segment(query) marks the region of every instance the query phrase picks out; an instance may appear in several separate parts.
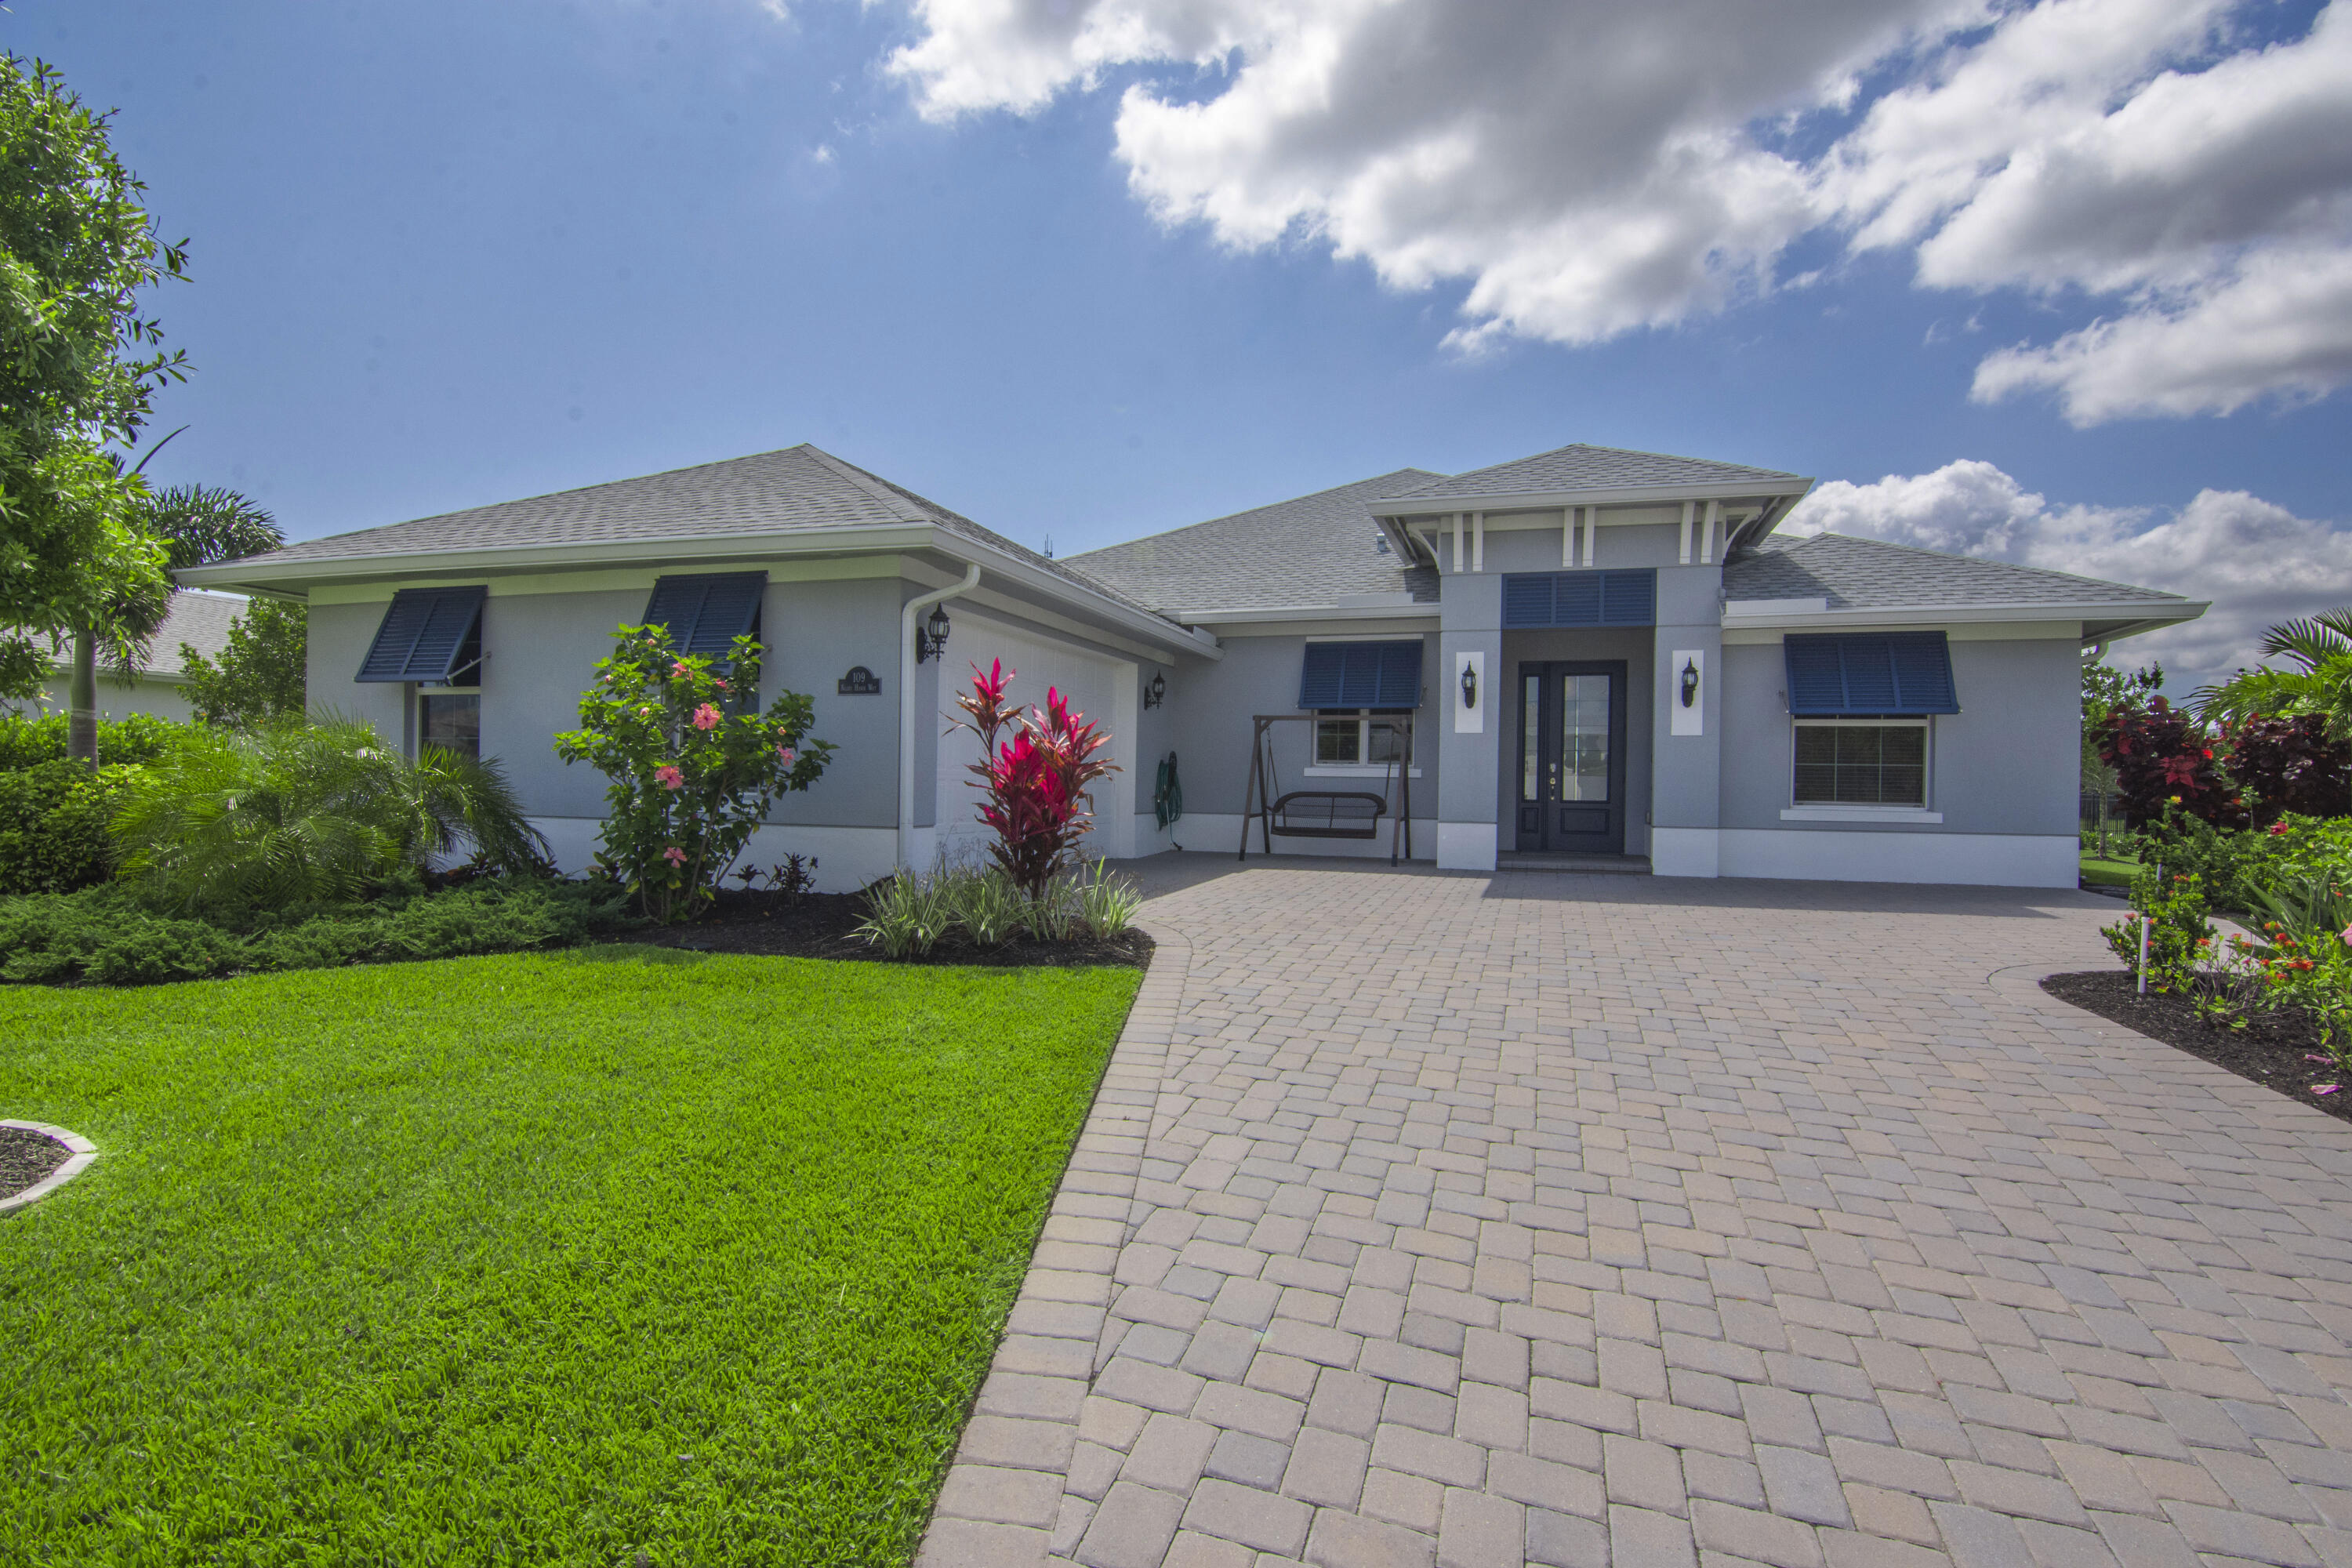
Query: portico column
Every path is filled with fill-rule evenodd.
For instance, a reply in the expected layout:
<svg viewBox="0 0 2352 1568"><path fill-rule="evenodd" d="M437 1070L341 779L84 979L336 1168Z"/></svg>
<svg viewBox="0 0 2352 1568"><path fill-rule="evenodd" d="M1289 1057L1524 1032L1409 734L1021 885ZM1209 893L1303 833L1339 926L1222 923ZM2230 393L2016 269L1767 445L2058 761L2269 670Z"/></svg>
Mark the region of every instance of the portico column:
<svg viewBox="0 0 2352 1568"><path fill-rule="evenodd" d="M1439 788L1436 859L1441 868L1490 871L1496 866L1501 782L1499 757L1507 722L1503 719L1512 679L1504 667L1501 625L1501 574L1449 577L1441 606L1441 658L1427 721L1438 730ZM1465 700L1462 676L1466 668L1475 678L1475 699Z"/></svg>

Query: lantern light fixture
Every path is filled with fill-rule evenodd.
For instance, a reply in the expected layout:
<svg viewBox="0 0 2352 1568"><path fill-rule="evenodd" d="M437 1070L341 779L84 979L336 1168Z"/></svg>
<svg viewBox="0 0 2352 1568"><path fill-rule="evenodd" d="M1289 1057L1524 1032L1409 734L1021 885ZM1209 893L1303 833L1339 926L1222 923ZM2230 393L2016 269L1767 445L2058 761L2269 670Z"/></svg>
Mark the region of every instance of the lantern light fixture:
<svg viewBox="0 0 2352 1568"><path fill-rule="evenodd" d="M1699 687L1700 678L1693 659L1687 659L1680 676L1680 704L1686 709L1694 706Z"/></svg>
<svg viewBox="0 0 2352 1568"><path fill-rule="evenodd" d="M1146 709L1159 708L1163 703L1166 692L1166 684L1163 673L1156 671L1144 690L1142 706Z"/></svg>
<svg viewBox="0 0 2352 1568"><path fill-rule="evenodd" d="M1465 661L1461 675L1461 687L1464 708L1467 710L1475 709L1477 697L1477 682L1475 666Z"/></svg>
<svg viewBox="0 0 2352 1568"><path fill-rule="evenodd" d="M949 637L951 623L942 605L934 605L925 626L917 627L915 651L918 663L941 657Z"/></svg>

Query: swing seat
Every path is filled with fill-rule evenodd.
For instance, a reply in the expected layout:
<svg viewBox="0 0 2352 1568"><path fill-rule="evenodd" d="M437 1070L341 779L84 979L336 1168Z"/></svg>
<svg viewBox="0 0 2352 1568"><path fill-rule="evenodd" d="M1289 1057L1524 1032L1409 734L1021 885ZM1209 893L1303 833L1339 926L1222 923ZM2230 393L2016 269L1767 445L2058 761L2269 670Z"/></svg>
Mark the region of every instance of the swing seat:
<svg viewBox="0 0 2352 1568"><path fill-rule="evenodd" d="M1386 815L1386 798L1371 793L1301 791L1279 796L1271 808L1270 833L1281 837L1370 839L1377 837L1381 819Z"/></svg>

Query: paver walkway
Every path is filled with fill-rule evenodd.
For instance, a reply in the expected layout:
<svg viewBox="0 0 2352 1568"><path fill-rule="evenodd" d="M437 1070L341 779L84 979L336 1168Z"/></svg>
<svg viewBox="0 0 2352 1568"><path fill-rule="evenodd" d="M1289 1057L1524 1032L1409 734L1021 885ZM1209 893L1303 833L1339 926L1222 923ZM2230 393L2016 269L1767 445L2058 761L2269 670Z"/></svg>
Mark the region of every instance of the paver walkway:
<svg viewBox="0 0 2352 1568"><path fill-rule="evenodd" d="M1275 1564L1918 1565L2352 1564L2352 1127L2046 998L2032 977L2108 962L2095 930L2118 906L2077 894L1253 867L1153 899L1144 918L1164 939L926 1537L922 1567L1072 1561L1094 1568L1275 1568Z"/></svg>

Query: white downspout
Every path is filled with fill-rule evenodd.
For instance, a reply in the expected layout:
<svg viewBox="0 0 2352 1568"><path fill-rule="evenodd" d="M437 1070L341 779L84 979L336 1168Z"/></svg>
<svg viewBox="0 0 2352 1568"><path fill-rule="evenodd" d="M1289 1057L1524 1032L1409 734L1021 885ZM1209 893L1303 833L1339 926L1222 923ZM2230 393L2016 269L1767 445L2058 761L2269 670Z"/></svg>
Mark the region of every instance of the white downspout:
<svg viewBox="0 0 2352 1568"><path fill-rule="evenodd" d="M899 647L901 664L899 680L899 750L897 865L910 869L912 820L915 789L916 660L912 643L919 616L932 605L963 595L979 584L982 566L971 563L961 582L909 600L902 606Z"/></svg>

